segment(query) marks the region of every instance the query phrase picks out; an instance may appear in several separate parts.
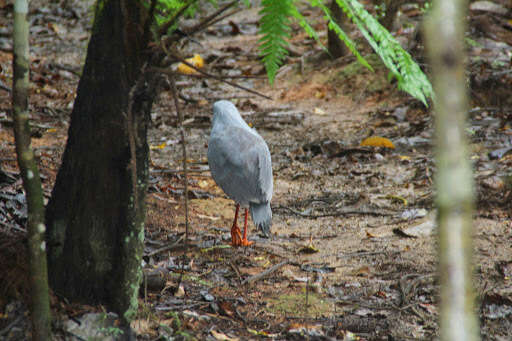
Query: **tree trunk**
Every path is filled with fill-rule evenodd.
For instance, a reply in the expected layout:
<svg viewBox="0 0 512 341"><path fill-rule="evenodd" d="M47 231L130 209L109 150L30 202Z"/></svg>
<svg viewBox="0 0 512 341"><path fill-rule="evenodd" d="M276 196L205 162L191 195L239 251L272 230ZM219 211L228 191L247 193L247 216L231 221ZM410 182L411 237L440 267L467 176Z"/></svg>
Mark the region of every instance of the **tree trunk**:
<svg viewBox="0 0 512 341"><path fill-rule="evenodd" d="M441 289L440 296L440 340L460 340L475 341L479 339L478 321L475 315L474 302L474 294L472 286L473 274L471 257L472 251L472 217L474 196L473 179L466 136L467 98L466 78L464 70L464 58L467 0L438 0L433 2L433 10L427 26L427 44L432 64L436 110L436 133L437 137L436 154L438 170L436 179L439 232L439 272Z"/></svg>
<svg viewBox="0 0 512 341"><path fill-rule="evenodd" d="M385 15L380 21L383 27L384 26L390 33L393 29L393 24L399 9L405 2L404 0L384 0L380 2L381 6L385 6Z"/></svg>
<svg viewBox="0 0 512 341"><path fill-rule="evenodd" d="M148 147L146 138L150 112L155 93L145 88L150 79L143 79L142 69L147 57L144 53L149 35L144 21L148 13L137 1L121 0L98 0L92 34L88 47L84 71L79 83L68 134L68 140L46 215L48 231L50 282L56 292L69 298L105 304L119 314L124 321L130 321L136 312L141 272L140 268L144 239L145 197L148 174ZM132 160L129 139L135 148L133 152L136 158Z"/></svg>
<svg viewBox="0 0 512 341"><path fill-rule="evenodd" d="M13 117L17 157L26 197L28 216L28 246L31 298L32 340L50 340L50 311L46 251L46 244L44 238L45 227L44 222L44 206L42 186L38 168L31 146L28 105L29 73L29 31L27 18L28 8L28 0L16 0L14 4L14 16L13 35L14 47L13 70L13 87L12 91Z"/></svg>
<svg viewBox="0 0 512 341"><path fill-rule="evenodd" d="M338 36L335 31L328 29L328 50L331 56L335 59L343 56L348 53L348 49L345 44ZM335 0L331 0L331 3L329 8L333 19L338 25L343 30L346 32L346 23L345 25L346 18L342 10L338 5Z"/></svg>

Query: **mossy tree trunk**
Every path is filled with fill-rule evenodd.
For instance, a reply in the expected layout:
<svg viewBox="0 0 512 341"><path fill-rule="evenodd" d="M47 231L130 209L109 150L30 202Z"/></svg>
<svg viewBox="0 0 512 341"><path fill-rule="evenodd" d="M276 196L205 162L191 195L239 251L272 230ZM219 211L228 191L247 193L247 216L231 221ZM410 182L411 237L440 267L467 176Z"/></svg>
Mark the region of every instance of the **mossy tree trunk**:
<svg viewBox="0 0 512 341"><path fill-rule="evenodd" d="M27 20L28 0L16 0L14 4L13 47L14 45L12 99L13 109L13 118L17 157L26 197L28 216L28 245L31 297L31 304L32 336L33 340L47 340L51 338L49 297L46 252L46 244L44 238L45 227L44 222L44 206L42 186L37 163L31 146L28 104L29 76L29 25Z"/></svg>
<svg viewBox="0 0 512 341"><path fill-rule="evenodd" d="M49 264L50 284L56 292L71 299L105 304L118 313L125 322L130 321L136 312L138 292L141 276L140 267L144 241L145 197L148 174L148 147L146 139L149 115L155 92L144 86L151 82L141 71L148 58L144 53L149 36L145 22L148 14L139 1L121 0L98 0L92 34L88 47L84 71L79 83L63 159L47 209L46 220L48 228ZM135 160L132 160L129 140L133 141ZM128 124L129 115L133 124Z"/></svg>
<svg viewBox="0 0 512 341"><path fill-rule="evenodd" d="M440 340L461 340L474 341L479 340L478 321L475 314L473 283L472 254L472 218L474 197L473 178L466 135L467 101L467 82L465 74L464 59L467 0L438 0L433 2L433 9L427 24L427 43L433 70L433 83L436 96L436 133L437 137L436 154L438 170L436 179L439 232L439 272L441 289L440 296Z"/></svg>

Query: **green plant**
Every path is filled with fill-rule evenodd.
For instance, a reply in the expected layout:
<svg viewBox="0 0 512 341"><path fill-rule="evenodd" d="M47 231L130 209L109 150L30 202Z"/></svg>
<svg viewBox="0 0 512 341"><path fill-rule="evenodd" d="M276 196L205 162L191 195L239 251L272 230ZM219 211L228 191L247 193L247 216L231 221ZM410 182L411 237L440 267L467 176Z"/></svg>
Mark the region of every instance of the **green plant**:
<svg viewBox="0 0 512 341"><path fill-rule="evenodd" d="M260 23L260 31L263 32L263 36L260 40L260 52L262 56L262 60L266 68L270 82L273 83L277 70L288 53L286 47L288 44L285 39L289 37L291 18L295 7L292 0L283 0L279 1L271 0L262 0L263 8L260 13L262 15Z"/></svg>
<svg viewBox="0 0 512 341"><path fill-rule="evenodd" d="M106 336L112 336L116 338L122 335L123 335L124 332L120 328L112 326L108 327L103 327L99 328L99 331Z"/></svg>
<svg viewBox="0 0 512 341"><path fill-rule="evenodd" d="M468 46L475 47L483 47L483 45L479 42L475 40L470 37L465 37L465 41Z"/></svg>
<svg viewBox="0 0 512 341"><path fill-rule="evenodd" d="M166 28L169 33L174 31L177 27L178 21L176 17L177 15L185 17L193 17L197 10L198 4L198 0L191 0L187 1L179 0L159 0L155 2L154 15L154 20L156 27L160 27L166 24L167 22L172 21L172 25ZM150 8L151 4L151 0L146 0L142 2L146 8Z"/></svg>
<svg viewBox="0 0 512 341"><path fill-rule="evenodd" d="M337 3L351 21L355 23L367 41L397 80L399 89L405 91L427 105L427 98L432 97L433 93L432 87L428 79L417 64L386 29L355 0L336 0ZM262 35L260 49L270 82L272 83L279 68L287 54L286 48L288 44L286 39L289 35L291 18L295 18L310 36L318 41L318 35L299 12L293 0L274 1L270 0L263 0L262 3L260 32ZM334 30L360 62L371 70L371 67L357 51L355 45L346 34L332 18L328 9L322 0L309 0L310 4L323 10L330 29Z"/></svg>
<svg viewBox="0 0 512 341"><path fill-rule="evenodd" d="M398 88L410 94L427 105L427 99L433 96L432 86L427 78L418 65L389 32L356 0L335 0L338 5L349 19L354 22L370 45L379 56L392 75L397 80ZM295 20L304 29L307 34L323 46L317 33L300 12L297 6L298 0L262 0L260 27L261 38L259 48L262 61L267 71L269 82L273 83L279 67L283 64L288 53L288 44L287 40L290 36L292 21ZM195 15L199 4L199 0L157 0L154 12L157 31L161 34L160 30L163 26L168 34L172 32L178 27L178 19L182 17L191 17ZM309 0L310 5L321 9L330 29L334 31L356 57L361 64L373 71L370 65L358 51L356 45L331 16L329 8L324 4L325 0ZM145 6L151 7L151 0L145 0ZM218 0L207 0L216 6ZM244 0L245 5L249 5L248 1Z"/></svg>

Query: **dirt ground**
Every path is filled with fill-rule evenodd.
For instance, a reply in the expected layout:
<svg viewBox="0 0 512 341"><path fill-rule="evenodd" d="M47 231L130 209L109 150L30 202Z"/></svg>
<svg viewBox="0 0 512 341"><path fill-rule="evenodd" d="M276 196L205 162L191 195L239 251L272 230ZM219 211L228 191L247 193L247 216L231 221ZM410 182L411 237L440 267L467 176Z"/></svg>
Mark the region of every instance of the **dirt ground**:
<svg viewBox="0 0 512 341"><path fill-rule="evenodd" d="M236 82L273 98L268 100L211 79L181 78L178 84L182 99L180 104L185 116L188 175L189 243L185 249L184 178L182 166L182 146L171 94L165 90L154 105L149 142L151 149L151 167L146 230L145 269L150 278L140 299L140 313L133 326L140 340L180 339L219 340L273 339L284 340L385 340L436 339L438 332L435 201L433 147L433 112L396 89L396 85L387 81L387 73L353 27L350 32L377 72L370 73L350 56L331 61L314 41L298 29L293 31L290 55L271 88L258 61L257 9L244 10L206 30L184 48L188 55L198 53L206 60L206 71L227 77L256 76L252 78L233 78ZM468 127L475 175L476 208L474 223L474 281L482 333L484 340L512 340L512 231L510 203L511 127L510 108L512 33L502 14L471 10L468 38L468 78L472 95ZM76 3L64 10L56 4L33 7L31 34L33 145L38 152L46 197L50 195L64 147L78 76L84 59L92 11L85 3ZM246 248L228 247L235 206L210 178L206 157L212 103L219 99L231 99L268 143L272 156L274 181L272 238L261 238L251 223L249 238L256 243ZM0 268L12 279L0 304L0 338L23 339L28 320L11 317L26 308L21 302L25 260L11 249L24 238L23 202L14 149L8 92L0 90L0 163L2 171L14 181L0 181L0 244L4 246L0 259ZM406 5L394 34L419 61L425 62L421 44L412 44L421 15ZM0 21L0 81L10 86L9 8L4 4ZM83 307L55 300L51 304L59 322L102 310L98 307ZM390 140L395 148L359 146L370 135ZM322 17L315 9L304 8L307 15L326 40ZM57 334L64 339L76 339L57 328Z"/></svg>

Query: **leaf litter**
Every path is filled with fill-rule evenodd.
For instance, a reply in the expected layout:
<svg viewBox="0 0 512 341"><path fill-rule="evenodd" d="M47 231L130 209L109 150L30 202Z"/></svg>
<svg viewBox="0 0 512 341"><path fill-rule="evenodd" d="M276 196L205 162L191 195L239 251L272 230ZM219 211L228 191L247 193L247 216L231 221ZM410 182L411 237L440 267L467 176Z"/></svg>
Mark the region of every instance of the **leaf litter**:
<svg viewBox="0 0 512 341"><path fill-rule="evenodd" d="M210 79L186 78L178 81L185 116L190 169L189 186L191 235L186 249L183 244L184 220L184 177L181 168L180 139L170 93L164 92L154 106L149 141L151 147L151 169L144 263L145 281L141 289L139 316L133 325L141 341L158 337L229 340L259 338L286 339L336 339L345 340L425 338L437 337L437 302L435 221L433 180L436 170L432 157L433 115L387 82L385 69L375 66L376 74L366 72L350 56L334 62L322 56L322 51L299 33L290 40L299 54L291 54L272 88L260 77L264 73L257 61L256 9L246 10L217 24L196 38L202 43L188 45L186 55L200 55L206 71L227 76L252 76L236 82L273 97L271 102ZM510 212L511 182L509 86L511 76L499 62L508 58L512 33L502 28L500 13L477 16L474 12L471 23L478 28L469 49L469 69L473 98L468 127L475 172L477 203L475 217L475 287L481 303L482 338L507 337L511 326L510 262L512 258ZM35 85L31 92L31 112L34 126L41 130L32 140L39 157L45 195L49 198L64 147L67 128L90 22L87 5L75 3L72 12L51 4L32 10L32 73ZM258 236L251 224L249 238L255 241L255 246L240 250L228 246L233 203L212 182L205 159L212 102L221 98L234 100L246 120L268 141L272 156L275 181L273 235L269 240ZM0 288L0 331L11 325L19 326L1 337L14 337L28 328L27 318L14 319L24 313L22 269L27 266L21 255L16 256L26 232L23 193L17 168L9 115L9 94L0 89L0 155L2 175L0 185L0 269L13 280ZM101 311L101 307L73 306L54 298L54 313L64 320L70 317L79 320ZM0 80L5 85L11 82L9 41L0 34ZM359 146L366 138L386 137L363 146ZM307 9L310 17L320 16L314 9ZM378 66L379 60L370 56L369 61ZM400 38L410 40L406 29ZM491 35L495 28L500 36Z"/></svg>

